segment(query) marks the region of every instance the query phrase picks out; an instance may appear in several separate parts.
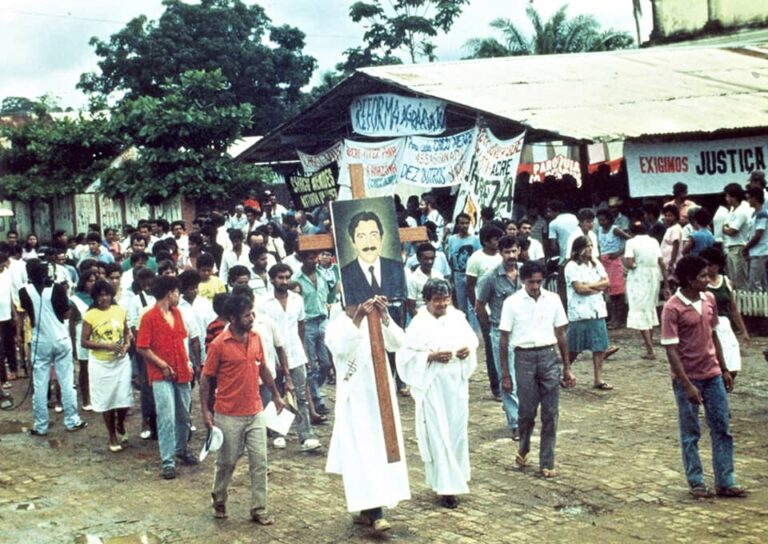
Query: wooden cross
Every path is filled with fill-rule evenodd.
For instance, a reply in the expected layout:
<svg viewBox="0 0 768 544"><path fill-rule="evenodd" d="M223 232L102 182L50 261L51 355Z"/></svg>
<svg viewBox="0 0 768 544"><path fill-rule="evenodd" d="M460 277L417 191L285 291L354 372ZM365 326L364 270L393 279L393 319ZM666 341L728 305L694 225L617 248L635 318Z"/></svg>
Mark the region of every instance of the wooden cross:
<svg viewBox="0 0 768 544"><path fill-rule="evenodd" d="M390 372L383 339L381 320L378 312L372 312L367 318L378 401L388 463L394 463L400 461L400 453L389 386ZM304 251L334 249L334 240L332 234L317 234L299 236L299 250ZM349 166L352 194L353 199L365 198L364 172L362 164L352 164ZM415 228L399 228L400 242L428 242L426 227Z"/></svg>

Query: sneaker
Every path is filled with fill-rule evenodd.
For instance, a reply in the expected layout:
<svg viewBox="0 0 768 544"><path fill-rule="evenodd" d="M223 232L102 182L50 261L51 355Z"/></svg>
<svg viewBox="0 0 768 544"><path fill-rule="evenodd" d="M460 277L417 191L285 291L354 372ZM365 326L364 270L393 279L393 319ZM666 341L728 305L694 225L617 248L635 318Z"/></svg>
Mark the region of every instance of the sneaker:
<svg viewBox="0 0 768 544"><path fill-rule="evenodd" d="M72 427L65 429L69 432L76 432L82 429L84 429L89 426L88 425L87 421L83 420L82 419L79 423Z"/></svg>
<svg viewBox="0 0 768 544"><path fill-rule="evenodd" d="M313 451L321 447L321 444L317 438L311 438L304 441L301 446L301 451L306 452Z"/></svg>
<svg viewBox="0 0 768 544"><path fill-rule="evenodd" d="M190 432L196 432L197 430L196 426L195 425L191 425L190 428Z"/></svg>
<svg viewBox="0 0 768 544"><path fill-rule="evenodd" d="M150 439L151 435L151 430L147 429L146 430L142 430L139 435L142 440L146 440Z"/></svg>
<svg viewBox="0 0 768 544"><path fill-rule="evenodd" d="M517 442L518 441L520 440L520 433L518 428L516 428L512 430L512 440Z"/></svg>
<svg viewBox="0 0 768 544"><path fill-rule="evenodd" d="M181 454L177 454L176 457L183 465L188 466L193 466L198 464L198 458L189 451L186 451Z"/></svg>
<svg viewBox="0 0 768 544"><path fill-rule="evenodd" d="M273 440L273 446L277 449L285 449L286 447L286 440L283 436L279 436Z"/></svg>
<svg viewBox="0 0 768 544"><path fill-rule="evenodd" d="M58 404L56 404L54 408L54 411L57 413L62 413L63 411L63 406Z"/></svg>
<svg viewBox="0 0 768 544"><path fill-rule="evenodd" d="M28 431L31 436L45 437L49 433L45 432L40 432L33 428L32 428Z"/></svg>
<svg viewBox="0 0 768 544"><path fill-rule="evenodd" d="M162 478L166 480L176 479L176 474L175 467L171 466L166 466L168 467L163 467L161 474Z"/></svg>
<svg viewBox="0 0 768 544"><path fill-rule="evenodd" d="M85 411L93 411L93 408L91 404L86 404L88 405L85 405L81 408Z"/></svg>

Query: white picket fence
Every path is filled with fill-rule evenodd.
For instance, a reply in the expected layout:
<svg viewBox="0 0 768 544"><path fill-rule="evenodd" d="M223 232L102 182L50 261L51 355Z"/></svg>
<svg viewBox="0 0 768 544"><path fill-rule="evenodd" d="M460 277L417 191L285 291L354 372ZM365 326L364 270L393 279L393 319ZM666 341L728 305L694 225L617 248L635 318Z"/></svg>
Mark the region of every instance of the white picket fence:
<svg viewBox="0 0 768 544"><path fill-rule="evenodd" d="M768 292L737 290L734 293L737 306L742 315L756 317L768 317Z"/></svg>

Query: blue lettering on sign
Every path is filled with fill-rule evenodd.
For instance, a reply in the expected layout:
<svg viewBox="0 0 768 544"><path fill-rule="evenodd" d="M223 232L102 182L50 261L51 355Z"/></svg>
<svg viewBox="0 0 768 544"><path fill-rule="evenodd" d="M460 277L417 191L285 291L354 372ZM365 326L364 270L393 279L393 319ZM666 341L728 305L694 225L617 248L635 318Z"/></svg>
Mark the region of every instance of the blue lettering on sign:
<svg viewBox="0 0 768 544"><path fill-rule="evenodd" d="M434 99L421 99L388 94L362 96L355 99L352 104L350 110L354 131L361 134L382 136L387 135L436 134L445 131L445 102Z"/></svg>

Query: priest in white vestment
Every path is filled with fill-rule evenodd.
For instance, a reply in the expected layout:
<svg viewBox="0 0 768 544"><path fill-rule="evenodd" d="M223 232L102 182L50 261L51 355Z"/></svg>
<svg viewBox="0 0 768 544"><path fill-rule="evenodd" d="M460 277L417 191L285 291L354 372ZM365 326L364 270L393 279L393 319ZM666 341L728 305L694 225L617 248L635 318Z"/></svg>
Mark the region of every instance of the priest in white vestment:
<svg viewBox="0 0 768 544"><path fill-rule="evenodd" d="M328 326L326 332L326 343L332 354L336 368L337 386L334 426L325 471L342 475L348 511L361 513L355 519L355 523L372 526L376 532L387 530L390 526L383 516L382 507L393 507L400 501L410 499L410 493L399 411L393 381L389 379L389 388L398 440L401 461L388 464L377 394L367 320L367 315L372 312L380 312L384 344L387 351L394 352L401 347L404 336L402 329L387 315L386 297L375 297L338 315Z"/></svg>
<svg viewBox="0 0 768 544"><path fill-rule="evenodd" d="M457 495L469 493L470 468L467 430L469 393L467 381L477 366L476 353L478 339L462 312L450 305L451 295L450 285L444 279L429 279L423 289L423 295L426 305L420 309L406 331L405 345L397 353L397 369L401 379L409 385L416 405L415 421L419 450L425 466L426 482L439 495L442 505L448 508L457 508Z"/></svg>

